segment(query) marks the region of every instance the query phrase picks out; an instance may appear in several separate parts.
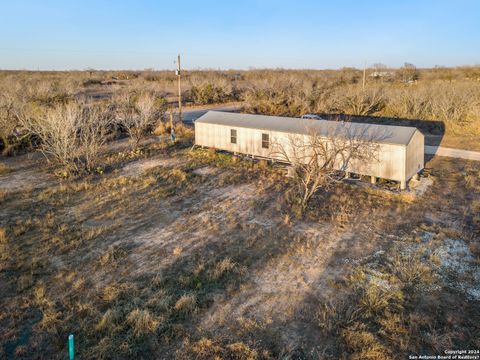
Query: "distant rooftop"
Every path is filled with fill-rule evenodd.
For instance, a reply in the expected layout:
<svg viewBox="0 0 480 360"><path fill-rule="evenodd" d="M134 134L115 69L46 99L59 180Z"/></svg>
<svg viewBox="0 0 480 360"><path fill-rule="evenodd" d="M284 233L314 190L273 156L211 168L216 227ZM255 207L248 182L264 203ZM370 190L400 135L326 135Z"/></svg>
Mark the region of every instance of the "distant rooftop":
<svg viewBox="0 0 480 360"><path fill-rule="evenodd" d="M334 133L339 133L339 129L350 134L354 134L354 137L366 139L381 143L400 145L407 145L417 129L413 127L385 125L345 122L340 128L337 121L326 120L306 119L287 117L231 113L217 111L209 111L194 122L196 123L205 123L244 128L248 128L297 134L308 134L313 130L318 131L321 135L330 136Z"/></svg>

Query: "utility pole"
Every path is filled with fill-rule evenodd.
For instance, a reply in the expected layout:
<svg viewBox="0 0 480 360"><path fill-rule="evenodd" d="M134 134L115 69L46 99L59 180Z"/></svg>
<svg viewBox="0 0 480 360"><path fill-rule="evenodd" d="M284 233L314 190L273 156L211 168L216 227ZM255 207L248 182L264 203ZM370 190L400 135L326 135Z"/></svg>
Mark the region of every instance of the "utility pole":
<svg viewBox="0 0 480 360"><path fill-rule="evenodd" d="M176 140L175 130L174 128L173 115L173 109L171 109L170 112L170 124L171 140L174 144Z"/></svg>
<svg viewBox="0 0 480 360"><path fill-rule="evenodd" d="M178 54L177 63L177 69L176 71L178 83L178 101L179 113L179 117L180 123L182 120L182 105L181 86L181 69L180 54Z"/></svg>
<svg viewBox="0 0 480 360"><path fill-rule="evenodd" d="M365 90L366 73L366 60L364 64L363 75L363 90Z"/></svg>

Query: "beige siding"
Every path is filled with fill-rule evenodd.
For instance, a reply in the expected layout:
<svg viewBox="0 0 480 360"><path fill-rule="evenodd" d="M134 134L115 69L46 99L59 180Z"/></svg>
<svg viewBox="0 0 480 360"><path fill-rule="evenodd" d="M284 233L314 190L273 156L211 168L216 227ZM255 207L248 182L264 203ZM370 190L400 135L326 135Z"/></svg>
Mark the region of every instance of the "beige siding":
<svg viewBox="0 0 480 360"><path fill-rule="evenodd" d="M368 164L353 161L350 163L348 171L360 174L398 181L403 181L407 180L417 172L418 165L423 169L423 135L417 130L409 145L380 144L377 158ZM268 133L270 137L270 142L275 141L284 145L287 147L289 134L281 132L264 131L257 129L234 127L204 123L195 123L195 141L196 145L211 147L224 150L262 157L271 158L271 150L262 148L262 133ZM237 144L230 144L230 132L231 128L237 130Z"/></svg>
<svg viewBox="0 0 480 360"><path fill-rule="evenodd" d="M424 168L424 136L421 132L417 130L412 137L412 138L407 146L406 161L406 180L408 180L414 175Z"/></svg>
<svg viewBox="0 0 480 360"><path fill-rule="evenodd" d="M375 158L371 160L371 162L367 163L356 161L352 161L348 170L351 172L390 180L401 181L405 179L405 157L406 147L402 145L380 144Z"/></svg>
<svg viewBox="0 0 480 360"><path fill-rule="evenodd" d="M223 150L264 157L269 157L269 149L262 149L262 133L267 133L271 136L271 132L245 128L232 127L203 123L197 123L195 126L195 144L201 146L212 147ZM230 141L230 130L237 130L237 143L233 145Z"/></svg>

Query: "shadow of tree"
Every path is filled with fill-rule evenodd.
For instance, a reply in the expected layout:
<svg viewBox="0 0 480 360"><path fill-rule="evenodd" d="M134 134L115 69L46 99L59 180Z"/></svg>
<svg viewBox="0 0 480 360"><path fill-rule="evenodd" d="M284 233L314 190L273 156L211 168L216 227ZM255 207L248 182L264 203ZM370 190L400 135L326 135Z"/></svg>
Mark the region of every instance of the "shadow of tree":
<svg viewBox="0 0 480 360"><path fill-rule="evenodd" d="M378 212L374 212L369 215L371 221L364 228L361 214L353 220L352 236L344 238L337 246L329 257L325 269L314 283L315 285L302 301L295 304L294 316L282 321L273 321L270 325L271 329L281 329L292 336L278 344L288 354L302 353L304 359L331 358L342 358L350 356L353 350L346 347L341 335L343 328L336 328L332 334L322 331L315 313L324 302L349 299L351 308L358 307L359 298L352 297L352 290L346 286L345 278L357 267L369 264L382 251L383 261L389 261L406 239L420 235L425 228L435 228L440 237L457 231L467 238L471 237L479 227L471 220L472 204L480 199L478 195L472 195L471 191L458 176L470 164L465 161L452 161L437 158L428 164L435 179L435 183L425 196L430 199L427 201L419 200L400 208L389 206ZM435 354L445 350L446 343L439 342L443 338L452 340L451 346L458 348L474 347L478 331L479 311L478 303L468 298L466 294L452 288L438 287L428 294L428 289L423 289L417 295L411 294L405 298L405 314L419 317L425 320L419 321L410 340L405 334L403 341L411 341L413 348L407 350ZM394 354L401 356L408 356L405 349L396 348L395 339L391 340L383 333L383 340ZM364 251L360 253L355 251L355 244L365 243ZM430 339L422 334L430 334L433 330L435 335ZM480 241L479 237L471 239L472 243ZM373 327L374 331L378 330L378 324ZM328 271L333 269L341 270L336 272ZM456 321L444 321L448 318Z"/></svg>

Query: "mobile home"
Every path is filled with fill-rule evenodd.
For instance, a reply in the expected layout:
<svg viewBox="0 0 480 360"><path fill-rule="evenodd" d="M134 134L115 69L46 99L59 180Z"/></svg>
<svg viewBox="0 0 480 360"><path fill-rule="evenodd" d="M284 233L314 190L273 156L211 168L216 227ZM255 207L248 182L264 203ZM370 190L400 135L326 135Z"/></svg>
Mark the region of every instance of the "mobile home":
<svg viewBox="0 0 480 360"><path fill-rule="evenodd" d="M309 136L312 130L325 137L337 136L337 132L330 133L329 129L338 127L339 122L304 118L297 118L231 113L215 111L210 111L195 121L195 144L204 147L210 147L235 153L250 155L255 157L276 159L272 152L272 141L286 143L288 138L292 136ZM376 149L377 156L369 162L351 161L345 172L371 176L373 180L380 178L398 181L402 189L406 188L407 182L424 168L424 136L418 129L411 127L369 124L348 122L342 125L349 133L358 134L359 138L376 144Z"/></svg>

